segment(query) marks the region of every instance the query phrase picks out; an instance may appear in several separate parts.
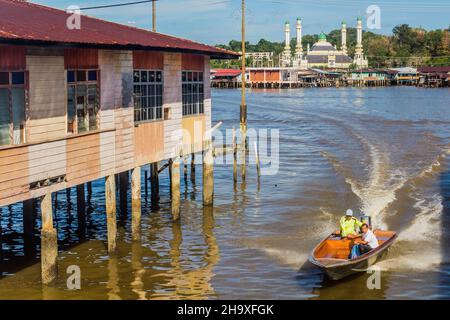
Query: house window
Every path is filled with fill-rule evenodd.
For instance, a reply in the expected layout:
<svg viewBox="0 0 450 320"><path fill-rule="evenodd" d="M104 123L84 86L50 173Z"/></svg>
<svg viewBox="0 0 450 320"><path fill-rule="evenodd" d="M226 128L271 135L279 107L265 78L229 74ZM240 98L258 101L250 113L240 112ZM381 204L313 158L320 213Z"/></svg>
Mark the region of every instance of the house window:
<svg viewBox="0 0 450 320"><path fill-rule="evenodd" d="M20 144L26 142L25 135L26 107L26 97L27 93L26 86L26 77L24 71L17 71L12 72L0 72L0 145Z"/></svg>
<svg viewBox="0 0 450 320"><path fill-rule="evenodd" d="M163 107L163 75L161 70L134 70L134 118L135 122L142 122L162 119L163 113L162 111Z"/></svg>
<svg viewBox="0 0 450 320"><path fill-rule="evenodd" d="M98 114L100 97L99 92L99 70L67 70L67 77L68 86L67 95L67 129L68 133L80 133L95 130L98 128Z"/></svg>
<svg viewBox="0 0 450 320"><path fill-rule="evenodd" d="M183 116L202 114L204 113L204 81L203 72L191 71L182 71L182 94Z"/></svg>

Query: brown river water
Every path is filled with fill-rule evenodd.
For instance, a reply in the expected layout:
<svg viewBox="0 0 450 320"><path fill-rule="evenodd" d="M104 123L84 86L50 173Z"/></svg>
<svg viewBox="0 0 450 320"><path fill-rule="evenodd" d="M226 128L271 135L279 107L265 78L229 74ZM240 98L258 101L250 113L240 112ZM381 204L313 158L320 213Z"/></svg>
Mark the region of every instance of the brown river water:
<svg viewBox="0 0 450 320"><path fill-rule="evenodd" d="M118 253L111 256L106 251L106 222L104 204L104 180L94 181L92 196L88 199L86 228L79 228L74 189L70 203L66 201L66 191L59 192L54 210L59 242L59 278L52 286L42 286L40 279L39 244L39 224L33 241L24 242L22 231L22 204L1 208L2 251L0 263L0 299L450 299L450 293L450 131L450 89L419 89L412 87L388 87L384 88L326 88L248 92L249 127L255 129L279 129L279 169L274 175L263 175L258 187L254 165L249 165L247 182L233 186L232 165L215 165L215 202L213 208L203 209L201 165L197 166L196 182L181 179L181 222L171 223L168 174L165 170L161 176L161 199L159 205L152 207L143 187L142 242L131 242L130 215L119 211ZM315 244L337 228L338 219L348 208L371 214L375 226L398 231L399 237L385 258L377 264L381 269L381 289L369 290L366 285L369 274L364 273L336 282L325 279L321 273L306 261ZM236 90L214 90L213 95L213 123L224 121L221 131L238 125L240 92ZM81 290L68 291L66 268L75 264L81 269Z"/></svg>

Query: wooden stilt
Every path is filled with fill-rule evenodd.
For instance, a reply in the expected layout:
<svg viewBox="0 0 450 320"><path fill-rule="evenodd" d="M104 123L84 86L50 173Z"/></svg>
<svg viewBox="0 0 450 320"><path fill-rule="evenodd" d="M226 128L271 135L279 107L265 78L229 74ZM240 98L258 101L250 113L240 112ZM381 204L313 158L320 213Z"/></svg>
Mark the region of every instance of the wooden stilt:
<svg viewBox="0 0 450 320"><path fill-rule="evenodd" d="M151 201L153 202L157 202L159 199L159 180L158 163L152 163L151 166Z"/></svg>
<svg viewBox="0 0 450 320"><path fill-rule="evenodd" d="M120 211L121 221L122 221L126 220L127 214L127 204L128 204L127 200L127 196L128 184L129 176L128 171L126 171L119 174L119 191Z"/></svg>
<svg viewBox="0 0 450 320"><path fill-rule="evenodd" d="M147 203L148 189L148 171L146 170L144 170L144 184L145 196L145 200Z"/></svg>
<svg viewBox="0 0 450 320"><path fill-rule="evenodd" d="M232 134L233 152L233 180L235 185L237 182L237 151L238 153L237 144L237 138L235 128L233 128Z"/></svg>
<svg viewBox="0 0 450 320"><path fill-rule="evenodd" d="M82 185L77 185L76 189L77 191L77 208L78 228L78 232L81 239L83 239L85 235L86 219L86 214L85 193L85 188L84 184L80 184Z"/></svg>
<svg viewBox="0 0 450 320"><path fill-rule="evenodd" d="M34 199L30 199L23 202L23 228L24 250L24 255L28 257L29 256L34 256L35 252L34 234L35 228L35 220L37 215L36 208L35 204L36 204Z"/></svg>
<svg viewBox="0 0 450 320"><path fill-rule="evenodd" d="M191 158L191 171L190 175L192 184L195 184L195 153L192 153Z"/></svg>
<svg viewBox="0 0 450 320"><path fill-rule="evenodd" d="M42 284L48 284L55 280L57 276L57 257L58 253L57 240L57 231L53 226L52 197L50 192L42 198L41 203L42 228L41 231L41 268Z"/></svg>
<svg viewBox="0 0 450 320"><path fill-rule="evenodd" d="M206 148L203 152L203 206L211 206L213 203L214 185L213 168L214 164L213 149L211 142L209 142Z"/></svg>
<svg viewBox="0 0 450 320"><path fill-rule="evenodd" d="M259 184L261 174L260 169L260 163L258 150L257 145L257 144L255 141L254 145L255 153L255 159L257 171L258 181Z"/></svg>
<svg viewBox="0 0 450 320"><path fill-rule="evenodd" d="M171 205L172 217L174 221L178 220L180 216L180 167L179 169L180 163L180 157L176 157L170 160L170 164L171 188Z"/></svg>
<svg viewBox="0 0 450 320"><path fill-rule="evenodd" d="M131 179L131 186L132 208L132 237L134 241L140 240L141 230L141 167L137 167L132 170Z"/></svg>
<svg viewBox="0 0 450 320"><path fill-rule="evenodd" d="M108 246L108 252L114 252L116 248L117 221L116 220L116 197L115 176L111 175L106 177L105 182L105 192L106 212L107 224Z"/></svg>

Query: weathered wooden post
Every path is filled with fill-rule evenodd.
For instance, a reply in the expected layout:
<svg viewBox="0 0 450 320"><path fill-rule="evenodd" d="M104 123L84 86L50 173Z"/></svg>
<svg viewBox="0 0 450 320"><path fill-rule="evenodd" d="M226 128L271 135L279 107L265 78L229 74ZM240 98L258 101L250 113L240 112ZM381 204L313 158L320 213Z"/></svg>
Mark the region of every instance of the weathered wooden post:
<svg viewBox="0 0 450 320"><path fill-rule="evenodd" d="M191 158L191 170L190 175L192 184L195 184L195 153L192 153Z"/></svg>
<svg viewBox="0 0 450 320"><path fill-rule="evenodd" d="M148 171L146 170L144 170L144 184L145 196L145 200L147 203L148 191Z"/></svg>
<svg viewBox="0 0 450 320"><path fill-rule="evenodd" d="M258 180L258 184L260 181L261 172L260 169L260 163L258 150L256 140L254 144L255 154L255 159L257 172Z"/></svg>
<svg viewBox="0 0 450 320"><path fill-rule="evenodd" d="M172 216L174 221L178 220L180 216L180 157L178 156L170 160L170 164L169 169L170 167L171 185L171 206Z"/></svg>
<svg viewBox="0 0 450 320"><path fill-rule="evenodd" d="M51 192L42 197L41 204L41 217L42 221L41 238L41 268L42 284L48 284L55 280L57 276L57 257L58 253L57 236L57 232L53 225L52 199Z"/></svg>
<svg viewBox="0 0 450 320"><path fill-rule="evenodd" d="M141 223L141 167L137 167L132 170L131 177L131 186L132 208L132 237L134 241L138 241L140 239Z"/></svg>
<svg viewBox="0 0 450 320"><path fill-rule="evenodd" d="M213 204L214 184L213 168L214 162L213 151L213 147L211 141L207 141L206 149L203 152L203 206L210 206Z"/></svg>
<svg viewBox="0 0 450 320"><path fill-rule="evenodd" d="M233 153L233 180L235 185L237 182L237 151L238 153L237 146L237 140L235 128L233 126L232 135Z"/></svg>
<svg viewBox="0 0 450 320"><path fill-rule="evenodd" d="M85 212L86 214L85 201L85 188L84 184L81 184L76 186L77 194L77 211L78 227L78 231L80 238L84 238L85 233L86 219Z"/></svg>
<svg viewBox="0 0 450 320"><path fill-rule="evenodd" d="M126 171L119 174L119 195L120 209L120 213L121 221L122 221L126 220L127 214L127 198L128 184L129 176L128 171Z"/></svg>
<svg viewBox="0 0 450 320"><path fill-rule="evenodd" d="M151 201L153 202L157 202L159 199L159 179L158 164L157 162L151 164Z"/></svg>
<svg viewBox="0 0 450 320"><path fill-rule="evenodd" d="M35 204L33 199L31 199L23 201L23 230L25 238L28 239L33 235L34 231L35 221L34 221L36 216L35 212Z"/></svg>
<svg viewBox="0 0 450 320"><path fill-rule="evenodd" d="M116 196L115 175L108 175L105 180L105 195L106 211L107 225L108 247L108 252L113 253L116 248L117 221L116 220Z"/></svg>
<svg viewBox="0 0 450 320"><path fill-rule="evenodd" d="M24 250L24 256L34 256L35 252L34 233L35 227L36 212L35 199L31 199L23 201L23 228Z"/></svg>

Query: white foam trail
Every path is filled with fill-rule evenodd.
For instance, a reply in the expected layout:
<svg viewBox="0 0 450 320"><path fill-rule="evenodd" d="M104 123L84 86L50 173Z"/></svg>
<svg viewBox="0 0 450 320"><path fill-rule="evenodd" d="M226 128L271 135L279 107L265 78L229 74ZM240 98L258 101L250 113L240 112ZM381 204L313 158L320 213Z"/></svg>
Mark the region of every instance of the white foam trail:
<svg viewBox="0 0 450 320"><path fill-rule="evenodd" d="M273 248L262 248L261 250L266 254L274 259L280 263L287 266L291 267L296 270L308 260L309 255L304 253L300 253L292 250L279 249Z"/></svg>
<svg viewBox="0 0 450 320"><path fill-rule="evenodd" d="M399 240L411 241L424 240L436 242L439 242L442 233L436 227L439 223L443 211L442 198L439 194L435 194L429 202L425 199L417 199L417 203L413 206L419 210L419 214L417 214L407 229L403 230L399 235Z"/></svg>

